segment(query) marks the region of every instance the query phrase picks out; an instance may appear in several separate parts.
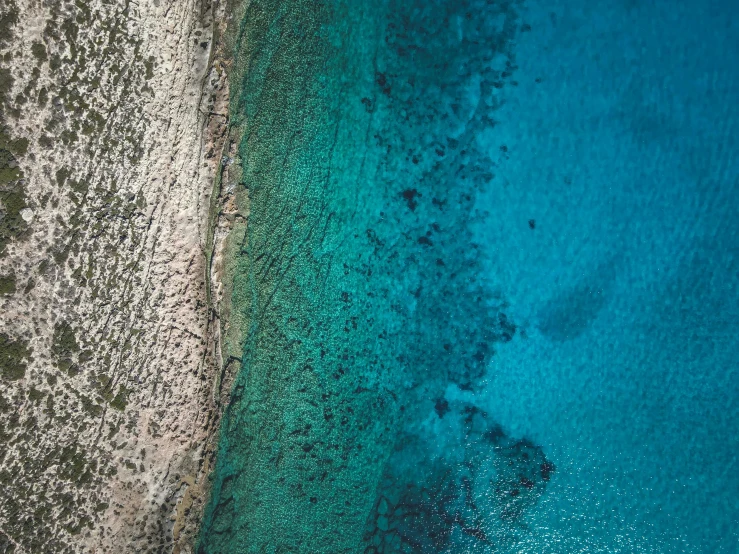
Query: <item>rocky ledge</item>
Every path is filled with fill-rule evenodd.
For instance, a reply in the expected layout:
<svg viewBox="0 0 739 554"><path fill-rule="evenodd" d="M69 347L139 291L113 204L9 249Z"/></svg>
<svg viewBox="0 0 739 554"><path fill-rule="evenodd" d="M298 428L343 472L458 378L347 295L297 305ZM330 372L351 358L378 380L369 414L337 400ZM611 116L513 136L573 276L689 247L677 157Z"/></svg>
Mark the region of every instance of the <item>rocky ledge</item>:
<svg viewBox="0 0 739 554"><path fill-rule="evenodd" d="M228 125L226 63L218 54L228 7L213 0L4 0L0 8L0 552L190 552L204 493L213 438L218 418L220 285L209 277L215 237L226 233L209 215L222 210L218 182Z"/></svg>

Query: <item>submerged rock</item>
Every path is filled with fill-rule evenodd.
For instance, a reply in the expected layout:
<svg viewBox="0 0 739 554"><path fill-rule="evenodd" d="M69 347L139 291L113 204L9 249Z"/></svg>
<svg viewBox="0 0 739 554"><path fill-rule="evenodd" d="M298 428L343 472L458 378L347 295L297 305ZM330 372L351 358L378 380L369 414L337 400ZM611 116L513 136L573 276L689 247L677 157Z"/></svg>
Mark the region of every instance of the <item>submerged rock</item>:
<svg viewBox="0 0 739 554"><path fill-rule="evenodd" d="M393 553L468 552L484 546L486 552L514 544L523 534L519 522L526 511L532 508L543 493L555 468L540 448L528 440L512 438L475 406L457 401L447 417L447 425L409 424L404 434L399 438L387 463L376 492L376 501L367 523L364 537L366 552Z"/></svg>

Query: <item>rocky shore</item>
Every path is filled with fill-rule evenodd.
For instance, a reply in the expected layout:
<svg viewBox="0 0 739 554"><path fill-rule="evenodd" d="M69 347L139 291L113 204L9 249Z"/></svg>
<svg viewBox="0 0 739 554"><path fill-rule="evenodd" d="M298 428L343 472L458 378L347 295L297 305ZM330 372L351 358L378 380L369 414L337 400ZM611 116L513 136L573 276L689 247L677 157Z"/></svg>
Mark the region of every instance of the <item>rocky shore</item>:
<svg viewBox="0 0 739 554"><path fill-rule="evenodd" d="M6 0L0 8L0 552L190 552L202 509L223 387L220 321L224 239L235 216L231 197L220 187L222 168L228 165L228 60L221 54L229 6L216 0L154 0L150 2L86 0Z"/></svg>

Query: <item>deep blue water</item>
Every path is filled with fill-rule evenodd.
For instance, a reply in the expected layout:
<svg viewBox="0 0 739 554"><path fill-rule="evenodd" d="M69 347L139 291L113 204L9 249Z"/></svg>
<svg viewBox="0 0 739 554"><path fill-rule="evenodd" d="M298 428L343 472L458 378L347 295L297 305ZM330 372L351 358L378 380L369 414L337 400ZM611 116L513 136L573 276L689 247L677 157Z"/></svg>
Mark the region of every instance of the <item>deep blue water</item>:
<svg viewBox="0 0 739 554"><path fill-rule="evenodd" d="M478 205L491 214L478 228L479 239L491 253L489 271L510 303L508 314L525 329L527 338L507 344L493 361L484 393L486 409L506 428L540 443L560 469L527 521L533 530L521 552L739 552L739 250L739 6L736 2L602 1L527 1L523 16L532 29L518 38L519 85L497 117L501 123L481 140L493 147L506 144L509 158L501 167L498 183Z"/></svg>
<svg viewBox="0 0 739 554"><path fill-rule="evenodd" d="M241 130L241 193L249 198L249 224L236 260L233 305L245 337L240 369L224 419L211 499L199 545L199 552L422 553L739 552L739 322L739 131L739 6L716 2L561 0L290 1L254 0L248 4L239 32L232 115Z"/></svg>

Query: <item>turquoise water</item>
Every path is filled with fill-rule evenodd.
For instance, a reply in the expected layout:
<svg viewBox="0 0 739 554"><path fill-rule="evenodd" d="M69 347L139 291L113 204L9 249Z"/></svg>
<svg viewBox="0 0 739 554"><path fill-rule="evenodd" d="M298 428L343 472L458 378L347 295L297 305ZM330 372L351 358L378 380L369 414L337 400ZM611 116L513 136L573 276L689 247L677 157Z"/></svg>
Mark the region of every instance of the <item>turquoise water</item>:
<svg viewBox="0 0 739 554"><path fill-rule="evenodd" d="M251 199L248 227L238 258L233 301L245 334L242 366L224 417L212 496L199 542L199 552L727 552L739 552L737 317L738 176L737 129L739 11L728 3L559 1L287 2L262 0L249 3L240 28L232 114L241 129L242 186Z"/></svg>
<svg viewBox="0 0 739 554"><path fill-rule="evenodd" d="M661 2L528 2L524 17L533 28L517 42L519 91L504 109L491 141L507 144L510 155L483 205L490 211L490 222L479 226L479 234L492 244L489 269L510 302L509 314L527 331L528 340L513 341L494 361L489 372L485 407L507 430L532 437L556 463L559 470L530 519L529 552L739 552L739 375L737 371L739 292L737 288L739 233L739 150L737 140L739 81L736 53L739 49L739 12L735 3ZM536 219L536 229L527 228L527 219Z"/></svg>

